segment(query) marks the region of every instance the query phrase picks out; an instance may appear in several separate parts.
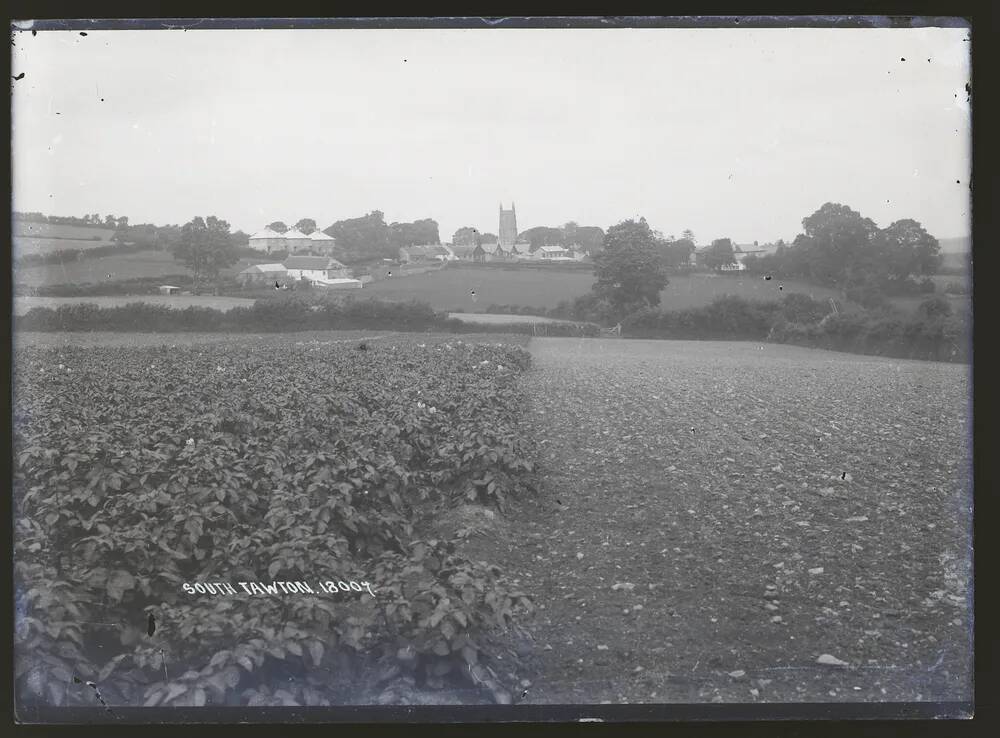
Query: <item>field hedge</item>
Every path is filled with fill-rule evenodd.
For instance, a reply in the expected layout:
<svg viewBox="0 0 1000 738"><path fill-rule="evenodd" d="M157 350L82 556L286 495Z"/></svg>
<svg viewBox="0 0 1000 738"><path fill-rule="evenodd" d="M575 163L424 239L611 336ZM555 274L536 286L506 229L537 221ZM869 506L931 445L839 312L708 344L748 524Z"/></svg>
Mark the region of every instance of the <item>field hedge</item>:
<svg viewBox="0 0 1000 738"><path fill-rule="evenodd" d="M19 705L94 705L93 681L107 705L321 705L370 702L385 683L400 679L424 689L468 690L483 699L510 702L509 676L497 676L493 637L533 605L497 567L455 553L462 531L434 532L433 522L442 509L460 502L504 506L509 496L531 490L532 454L515 427L524 402L516 381L531 359L523 349L456 342L424 346L307 345L274 352L273 347L87 348L20 348L14 356L15 679ZM188 592L185 583L260 581L310 582L315 594L212 596ZM320 593L320 581L357 581L366 591Z"/></svg>
<svg viewBox="0 0 1000 738"><path fill-rule="evenodd" d="M448 318L446 313L437 313L426 303L385 301L372 299L337 298L313 289L285 297L259 299L250 307L237 307L226 311L194 306L180 309L140 302L114 307L101 308L94 304L80 303L52 308L35 307L15 319L16 330L45 331L220 332L286 332L361 329L411 331L440 331L454 333L509 333L532 334L538 329L530 322L500 325L472 324ZM548 324L544 326L545 335L594 336L601 332L597 324Z"/></svg>
<svg viewBox="0 0 1000 738"><path fill-rule="evenodd" d="M148 250L148 246L140 244L122 244L115 242L104 245L86 249L72 248L55 250L44 253L24 254L17 259L17 266L28 267L65 263L85 259L133 253ZM99 241L101 237L93 237L89 240Z"/></svg>
<svg viewBox="0 0 1000 738"><path fill-rule="evenodd" d="M42 285L31 287L22 284L15 287L16 294L44 297L84 297L146 295L157 294L160 286L167 284L180 287L187 287L193 284L193 278L185 273L152 277L143 277L88 284L70 284Z"/></svg>
<svg viewBox="0 0 1000 738"><path fill-rule="evenodd" d="M848 352L906 358L966 363L971 360L970 326L966 317L952 315L947 299L936 297L925 300L912 315L887 310L830 314L828 306L805 295L789 294L781 301L756 302L733 296L720 297L704 308L673 311L641 310L622 320L623 335L631 337L677 339L765 340Z"/></svg>

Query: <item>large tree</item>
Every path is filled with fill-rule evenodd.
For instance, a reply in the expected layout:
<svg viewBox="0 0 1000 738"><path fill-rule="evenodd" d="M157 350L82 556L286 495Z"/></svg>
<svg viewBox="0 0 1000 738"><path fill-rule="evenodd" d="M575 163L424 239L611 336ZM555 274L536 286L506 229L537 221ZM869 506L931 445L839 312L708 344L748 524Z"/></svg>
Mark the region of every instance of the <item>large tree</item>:
<svg viewBox="0 0 1000 738"><path fill-rule="evenodd" d="M481 232L472 227L466 226L458 229L452 236L452 244L459 246L477 246L484 243L496 243L498 239L495 233Z"/></svg>
<svg viewBox="0 0 1000 738"><path fill-rule="evenodd" d="M271 223L266 227L271 230L280 233L284 233L289 230L288 226L282 221L276 221Z"/></svg>
<svg viewBox="0 0 1000 738"><path fill-rule="evenodd" d="M359 263L398 257L398 248L391 243L389 228L384 219L384 215L381 211L375 210L364 216L338 221L323 231L337 240L336 251L339 259L345 263Z"/></svg>
<svg viewBox="0 0 1000 738"><path fill-rule="evenodd" d="M238 259L237 247L230 236L229 223L210 215L205 219L198 216L181 228L180 236L173 248L173 256L193 272L196 284L216 280L221 269L235 264Z"/></svg>
<svg viewBox="0 0 1000 738"><path fill-rule="evenodd" d="M392 243L397 248L406 246L440 244L438 224L435 220L428 218L406 223L393 222L389 227L389 236Z"/></svg>
<svg viewBox="0 0 1000 738"><path fill-rule="evenodd" d="M728 238L714 239L711 244L701 255L701 260L704 265L711 269L717 269L723 266L735 263L734 250L731 239Z"/></svg>
<svg viewBox="0 0 1000 738"><path fill-rule="evenodd" d="M621 314L645 306L654 307L660 304L660 292L668 283L660 252L661 245L644 218L637 221L630 219L609 228L604 239L602 252L596 257L594 270L596 281L593 292L601 298L607 299Z"/></svg>
<svg viewBox="0 0 1000 738"><path fill-rule="evenodd" d="M317 225L315 220L310 218L302 218L295 224L294 228L307 235L312 233L317 230Z"/></svg>
<svg viewBox="0 0 1000 738"><path fill-rule="evenodd" d="M564 245L565 239L563 230L558 228L539 226L524 231L519 234L519 240L527 241L531 246L531 250L534 251L543 246L560 246Z"/></svg>
<svg viewBox="0 0 1000 738"><path fill-rule="evenodd" d="M864 282L870 274L871 263L876 254L873 250L873 242L878 231L876 224L845 205L828 202L802 221L804 233L795 239L795 247L804 249L808 258L809 275L814 281L824 284L842 286Z"/></svg>
<svg viewBox="0 0 1000 738"><path fill-rule="evenodd" d="M687 239L683 239L677 240L669 239L664 241L661 247L661 251L665 265L669 267L679 267L688 265L690 262L690 255L695 252L696 248L694 243Z"/></svg>
<svg viewBox="0 0 1000 738"><path fill-rule="evenodd" d="M941 265L940 247L937 239L930 235L919 222L911 219L904 219L893 223L879 232L877 240L880 255L884 262L887 280L901 282L913 276L934 274Z"/></svg>

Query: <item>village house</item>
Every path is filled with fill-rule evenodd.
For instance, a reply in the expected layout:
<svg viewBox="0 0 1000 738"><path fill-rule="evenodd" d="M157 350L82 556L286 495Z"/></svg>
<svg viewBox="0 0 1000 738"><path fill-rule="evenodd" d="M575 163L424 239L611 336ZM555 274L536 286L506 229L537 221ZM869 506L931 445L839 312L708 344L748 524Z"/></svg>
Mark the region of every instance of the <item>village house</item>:
<svg viewBox="0 0 1000 738"><path fill-rule="evenodd" d="M431 244L427 245L416 245L399 248L400 262L407 263L437 261L447 261L454 258L450 251L444 246L437 244Z"/></svg>
<svg viewBox="0 0 1000 738"><path fill-rule="evenodd" d="M534 252L533 256L536 260L549 261L575 261L569 250L560 246L542 246Z"/></svg>
<svg viewBox="0 0 1000 738"><path fill-rule="evenodd" d="M477 247L472 245L464 245L452 244L447 247L455 259L465 261L470 261L474 260L474 253Z"/></svg>
<svg viewBox="0 0 1000 738"><path fill-rule="evenodd" d="M742 265L744 260L749 256L762 257L776 253L777 247L772 244L759 245L756 241L751 244L734 244L734 257L738 263Z"/></svg>
<svg viewBox="0 0 1000 738"><path fill-rule="evenodd" d="M498 243L486 243L480 244L473 250L473 261L483 263L487 262L508 260L512 258L510 252L506 250Z"/></svg>

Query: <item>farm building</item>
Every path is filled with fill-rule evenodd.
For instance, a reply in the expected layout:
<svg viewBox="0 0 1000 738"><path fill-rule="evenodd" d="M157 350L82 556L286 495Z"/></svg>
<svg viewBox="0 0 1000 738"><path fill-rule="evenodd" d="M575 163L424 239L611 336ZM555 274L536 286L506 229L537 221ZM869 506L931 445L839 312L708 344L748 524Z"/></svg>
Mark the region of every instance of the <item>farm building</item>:
<svg viewBox="0 0 1000 738"><path fill-rule="evenodd" d="M284 234L285 247L288 254L309 253L312 249L314 244L318 243L309 236L297 229L293 228Z"/></svg>
<svg viewBox="0 0 1000 738"><path fill-rule="evenodd" d="M285 238L284 234L275 231L269 228L265 228L249 236L248 244L251 248L269 253L285 251L286 247Z"/></svg>
<svg viewBox="0 0 1000 738"><path fill-rule="evenodd" d="M317 229L307 236L312 243L311 250L315 253L322 255L332 255L336 243L335 239L322 231Z"/></svg>
<svg viewBox="0 0 1000 738"><path fill-rule="evenodd" d="M418 245L405 247L401 247L399 251L400 261L403 263L409 263L425 261L446 261L453 258L448 249L443 246L434 244L428 245Z"/></svg>
<svg viewBox="0 0 1000 738"><path fill-rule="evenodd" d="M237 279L245 286L256 284L268 284L276 282L281 282L287 279L287 271L282 263L269 263L267 264L259 264L253 265L242 271L237 275Z"/></svg>
<svg viewBox="0 0 1000 738"><path fill-rule="evenodd" d="M293 255L288 257L282 265L291 279L306 279L316 282L328 282L332 280L351 279L347 267L332 257L318 256Z"/></svg>
<svg viewBox="0 0 1000 738"><path fill-rule="evenodd" d="M167 295L174 295L179 294L180 288L175 286L167 285L163 285L158 288L159 293Z"/></svg>

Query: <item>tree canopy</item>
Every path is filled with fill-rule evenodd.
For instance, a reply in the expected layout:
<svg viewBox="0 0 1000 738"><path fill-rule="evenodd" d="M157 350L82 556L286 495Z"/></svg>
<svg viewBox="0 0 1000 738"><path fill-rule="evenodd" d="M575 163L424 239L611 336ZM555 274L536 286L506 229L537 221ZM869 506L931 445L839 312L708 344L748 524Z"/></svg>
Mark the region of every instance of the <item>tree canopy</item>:
<svg viewBox="0 0 1000 738"><path fill-rule="evenodd" d="M221 269L235 264L238 259L237 247L230 235L230 224L214 216L209 216L205 219L197 215L193 220L181 227L180 237L173 248L173 256L193 272L196 283L216 280Z"/></svg>
<svg viewBox="0 0 1000 738"><path fill-rule="evenodd" d="M915 220L902 218L882 230L870 219L842 204L828 202L802 220L803 230L789 246L779 241L776 254L744 261L749 270L767 272L786 277L801 277L816 283L852 290L884 291L889 294L911 292L931 287L927 277L936 272L941 262L939 243ZM925 277L923 285L917 285L916 277Z"/></svg>
<svg viewBox="0 0 1000 738"><path fill-rule="evenodd" d="M498 239L495 233L481 232L470 226L466 226L458 229L452 236L452 244L460 246L477 246L483 243L496 243Z"/></svg>
<svg viewBox="0 0 1000 738"><path fill-rule="evenodd" d="M438 224L435 220L427 218L411 222L394 222L389 227L389 236L392 243L397 249L404 246L440 244Z"/></svg>
<svg viewBox="0 0 1000 738"><path fill-rule="evenodd" d="M335 238L337 242L336 249L339 259L345 263L356 263L385 258L393 258L399 255L389 239L389 229L385 221L383 211L375 210L364 216L338 221L323 231L327 234Z"/></svg>
<svg viewBox="0 0 1000 738"><path fill-rule="evenodd" d="M703 265L711 269L717 269L722 266L735 263L734 250L731 239L727 238L714 239L710 246L700 254L700 259Z"/></svg>
<svg viewBox="0 0 1000 738"><path fill-rule="evenodd" d="M306 235L309 235L317 230L317 225L315 220L310 218L302 218L296 223L294 227Z"/></svg>
<svg viewBox="0 0 1000 738"><path fill-rule="evenodd" d="M609 228L604 238L602 251L595 259L595 277L594 294L609 301L618 311L625 313L641 307L654 307L660 304L660 292L668 283L660 252L660 243L644 218L637 221L630 219Z"/></svg>
<svg viewBox="0 0 1000 738"><path fill-rule="evenodd" d="M266 227L271 230L280 233L284 233L289 230L288 226L282 221L276 221L271 223Z"/></svg>

